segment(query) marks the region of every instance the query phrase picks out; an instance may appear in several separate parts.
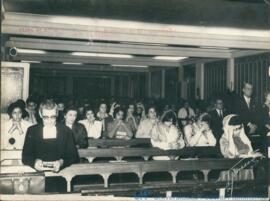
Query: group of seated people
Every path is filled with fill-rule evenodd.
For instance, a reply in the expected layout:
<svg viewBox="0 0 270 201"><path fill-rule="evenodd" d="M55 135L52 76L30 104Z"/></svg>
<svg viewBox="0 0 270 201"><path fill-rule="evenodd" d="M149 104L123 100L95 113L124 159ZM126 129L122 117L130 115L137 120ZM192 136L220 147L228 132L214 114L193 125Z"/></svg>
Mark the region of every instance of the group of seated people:
<svg viewBox="0 0 270 201"><path fill-rule="evenodd" d="M2 121L1 132L1 149L22 149L22 161L25 165L29 165L39 171L50 169L57 172L61 169L79 161L77 149L88 148L88 138L97 139L101 138L108 139L116 139L129 140L133 138L149 138L153 147L157 147L164 150L171 149L181 149L185 147L208 146L219 146L222 154L226 158L232 158L256 154L253 150L250 136L258 130L262 131L267 135L270 129L270 91L265 92L265 101L259 113L263 128L259 129L260 125L254 119L253 113L255 108L252 101L252 85L246 82L243 86L243 95L236 101L235 106L239 109L231 113L226 112L222 98L216 98L215 107L212 111L196 114L186 101L183 107L179 109L178 115L174 108L164 107L163 113L159 116L155 106L149 106L146 112L143 102L127 104L126 110L121 105L116 102L112 103L109 111L105 102L100 103L97 111L89 105L84 106L82 114L74 105L65 106L62 102L56 103L51 99L44 100L39 105L31 98L27 99L26 104L21 100L12 103L8 108L9 119ZM168 160L170 157L159 157L155 156L153 160Z"/></svg>

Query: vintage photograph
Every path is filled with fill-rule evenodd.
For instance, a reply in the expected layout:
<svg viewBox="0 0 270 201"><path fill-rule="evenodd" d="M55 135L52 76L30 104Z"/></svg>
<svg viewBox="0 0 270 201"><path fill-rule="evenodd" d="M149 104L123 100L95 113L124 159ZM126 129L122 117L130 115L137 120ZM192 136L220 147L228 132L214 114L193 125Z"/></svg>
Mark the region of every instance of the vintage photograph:
<svg viewBox="0 0 270 201"><path fill-rule="evenodd" d="M0 200L73 200L171 200L210 199L269 200L270 194L270 0L1 0L1 90L0 173Z"/></svg>

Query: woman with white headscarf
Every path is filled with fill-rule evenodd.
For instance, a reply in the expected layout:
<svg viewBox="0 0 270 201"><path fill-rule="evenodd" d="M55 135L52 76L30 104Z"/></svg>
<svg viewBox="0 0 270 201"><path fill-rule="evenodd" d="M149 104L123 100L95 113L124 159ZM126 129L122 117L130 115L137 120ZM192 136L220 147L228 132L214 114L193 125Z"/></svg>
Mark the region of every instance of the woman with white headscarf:
<svg viewBox="0 0 270 201"><path fill-rule="evenodd" d="M258 153L254 153L250 141L246 135L244 129L242 122L239 116L237 115L232 115L234 114L226 116L223 120L223 128L224 132L220 140L220 147L222 155L226 158L236 158L253 157L261 155ZM232 175L234 173L232 172L226 171L222 171L220 174L220 181L224 181L232 179L232 176L234 180L247 180L254 179L253 169L243 169L238 172L238 174Z"/></svg>

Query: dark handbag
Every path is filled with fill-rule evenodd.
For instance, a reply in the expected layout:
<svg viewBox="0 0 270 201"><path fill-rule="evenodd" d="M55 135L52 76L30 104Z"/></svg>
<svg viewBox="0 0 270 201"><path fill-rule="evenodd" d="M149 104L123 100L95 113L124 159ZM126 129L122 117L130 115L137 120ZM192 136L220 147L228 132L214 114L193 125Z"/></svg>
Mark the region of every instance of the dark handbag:
<svg viewBox="0 0 270 201"><path fill-rule="evenodd" d="M6 174L0 174L0 194L40 194L45 192L45 174L43 173L8 173Z"/></svg>

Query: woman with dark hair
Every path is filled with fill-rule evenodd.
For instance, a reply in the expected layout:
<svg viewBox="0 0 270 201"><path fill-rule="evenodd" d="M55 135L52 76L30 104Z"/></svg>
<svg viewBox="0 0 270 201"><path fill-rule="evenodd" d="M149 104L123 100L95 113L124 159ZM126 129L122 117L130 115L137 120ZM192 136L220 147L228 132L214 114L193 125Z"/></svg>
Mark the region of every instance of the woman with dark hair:
<svg viewBox="0 0 270 201"><path fill-rule="evenodd" d="M138 129L136 133L136 138L151 138L151 134L150 133L153 128L155 130L159 121L157 114L156 107L154 106L150 106L148 109L148 111L147 118L143 119L140 123Z"/></svg>
<svg viewBox="0 0 270 201"><path fill-rule="evenodd" d="M200 115L197 121L192 124L186 125L184 128L185 139L186 141L187 146L193 147L194 146L215 146L216 144L216 140L209 126L210 120L210 115L206 113L204 113Z"/></svg>
<svg viewBox="0 0 270 201"><path fill-rule="evenodd" d="M125 114L123 109L119 107L114 110L114 119L113 121L109 123L108 128L108 137L111 138L123 139L128 140L132 138L133 137L133 133L132 133L130 125L128 123L124 122L125 117L124 119Z"/></svg>
<svg viewBox="0 0 270 201"><path fill-rule="evenodd" d="M25 110L24 109L21 104L17 102L9 104L8 111L7 111L10 118L9 120L2 122L1 127L1 149L22 149L24 144L25 137L27 130L31 125L32 127L32 123L25 120L22 117Z"/></svg>
<svg viewBox="0 0 270 201"><path fill-rule="evenodd" d="M161 149L167 150L168 149L180 149L184 147L185 146L185 142L184 142L182 133L180 131L176 126L177 119L173 112L167 112L164 117L162 122L158 123L156 131L152 130L151 131L151 142L153 147L157 147ZM153 157L154 160L167 160L170 158L166 156L159 156L157 157Z"/></svg>
<svg viewBox="0 0 270 201"><path fill-rule="evenodd" d="M106 138L108 137L107 134L107 129L109 122L112 122L113 120L112 116L111 115L107 113L107 104L105 102L101 102L99 105L99 110L96 115L98 120L102 122L102 138Z"/></svg>
<svg viewBox="0 0 270 201"><path fill-rule="evenodd" d="M85 126L87 133L88 137L91 138L97 139L101 137L102 126L102 122L97 120L93 109L89 106L88 106L84 108L84 115L85 119L83 120L81 120L78 122Z"/></svg>
<svg viewBox="0 0 270 201"><path fill-rule="evenodd" d="M77 122L76 123L78 113L77 108L73 106L71 106L64 109L64 121L65 125L71 129L73 134L74 141L77 148L87 148L88 146L88 141L86 128L81 124Z"/></svg>
<svg viewBox="0 0 270 201"><path fill-rule="evenodd" d="M131 127L133 133L137 133L136 132L138 128L139 121L138 118L136 118L135 114L134 114L136 110L136 105L132 103L131 103L129 104L128 105L127 114L126 121Z"/></svg>
<svg viewBox="0 0 270 201"><path fill-rule="evenodd" d="M261 120L260 118L261 126L261 131L265 137L266 135L270 136L270 90L267 90L265 93L265 101L261 108L261 109L259 113Z"/></svg>

